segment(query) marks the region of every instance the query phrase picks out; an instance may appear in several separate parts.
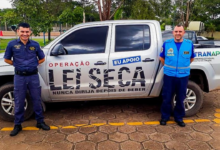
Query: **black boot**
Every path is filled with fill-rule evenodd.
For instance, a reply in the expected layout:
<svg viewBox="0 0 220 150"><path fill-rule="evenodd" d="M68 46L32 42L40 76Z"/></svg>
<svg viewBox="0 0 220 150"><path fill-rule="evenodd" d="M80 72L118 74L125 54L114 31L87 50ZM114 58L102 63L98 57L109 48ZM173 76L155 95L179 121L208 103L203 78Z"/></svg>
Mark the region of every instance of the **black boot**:
<svg viewBox="0 0 220 150"><path fill-rule="evenodd" d="M168 120L162 119L160 121L160 125L166 125L167 121Z"/></svg>
<svg viewBox="0 0 220 150"><path fill-rule="evenodd" d="M177 124L181 127L185 127L186 126L184 122L182 121L176 121Z"/></svg>
<svg viewBox="0 0 220 150"><path fill-rule="evenodd" d="M37 123L36 127L38 128L42 128L44 130L50 130L50 127L49 126L44 123L46 122L41 122L43 123Z"/></svg>
<svg viewBox="0 0 220 150"><path fill-rule="evenodd" d="M14 136L18 134L22 129L22 126L20 125L15 125L13 130L11 131L10 136Z"/></svg>

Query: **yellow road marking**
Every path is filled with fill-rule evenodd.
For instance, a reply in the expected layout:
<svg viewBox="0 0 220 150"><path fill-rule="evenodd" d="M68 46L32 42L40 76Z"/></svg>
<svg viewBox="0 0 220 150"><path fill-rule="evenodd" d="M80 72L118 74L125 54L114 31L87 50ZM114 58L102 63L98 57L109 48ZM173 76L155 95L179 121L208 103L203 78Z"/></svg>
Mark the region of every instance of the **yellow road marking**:
<svg viewBox="0 0 220 150"><path fill-rule="evenodd" d="M160 124L159 121L152 121L150 122L144 122L144 124L149 125L156 125Z"/></svg>
<svg viewBox="0 0 220 150"><path fill-rule="evenodd" d="M216 117L213 121L216 123L215 126L220 126L220 109L216 109L215 111L217 112L213 115Z"/></svg>
<svg viewBox="0 0 220 150"><path fill-rule="evenodd" d="M214 114L216 118L220 118L220 113L216 113Z"/></svg>
<svg viewBox="0 0 220 150"><path fill-rule="evenodd" d="M216 112L219 113L220 113L220 109L216 109Z"/></svg>
<svg viewBox="0 0 220 150"><path fill-rule="evenodd" d="M109 125L116 126L122 126L126 123L109 123Z"/></svg>
<svg viewBox="0 0 220 150"><path fill-rule="evenodd" d="M76 124L75 126L79 127L83 126L87 126L87 124Z"/></svg>
<svg viewBox="0 0 220 150"><path fill-rule="evenodd" d="M194 120L182 120L186 123L194 123Z"/></svg>
<svg viewBox="0 0 220 150"><path fill-rule="evenodd" d="M58 127L54 126L50 126L50 129L58 129Z"/></svg>
<svg viewBox="0 0 220 150"><path fill-rule="evenodd" d="M130 122L126 124L134 126L137 125L143 125L143 123L141 122Z"/></svg>
<svg viewBox="0 0 220 150"><path fill-rule="evenodd" d="M4 127L6 128L2 128L1 131L12 131L13 129L13 127Z"/></svg>
<svg viewBox="0 0 220 150"><path fill-rule="evenodd" d="M105 123L95 123L90 125L97 126L102 126L107 124Z"/></svg>
<svg viewBox="0 0 220 150"><path fill-rule="evenodd" d="M218 124L220 124L220 119L214 119L213 121Z"/></svg>
<svg viewBox="0 0 220 150"><path fill-rule="evenodd" d="M86 128L87 127L96 127L93 125L85 125L87 126L82 126Z"/></svg>
<svg viewBox="0 0 220 150"><path fill-rule="evenodd" d="M211 122L211 120L207 119L196 119L195 122Z"/></svg>
<svg viewBox="0 0 220 150"><path fill-rule="evenodd" d="M71 129L76 128L78 127L72 126L65 126L61 128L66 129Z"/></svg>
<svg viewBox="0 0 220 150"><path fill-rule="evenodd" d="M72 129L80 127L92 127L105 126L103 125L108 126L122 126L126 124L129 125L133 126L142 125L158 125L161 123L158 121L150 121L146 122L130 122L126 123L122 122L114 123L107 123L109 124L103 123L95 123L90 125L86 124L77 124L73 126L60 126L62 125L56 126L50 126L50 129L54 129L56 130L60 128L67 129ZM194 122L198 123L207 122L211 122L211 120L207 119L197 119L193 120L184 120L185 123L194 123ZM13 127L5 127L0 130L2 131L12 131L13 129ZM23 128L23 130L39 130L38 128L34 127L27 127ZM216 125L220 124L220 119L218 118L217 118L212 121L218 124ZM168 121L167 124L173 124L176 122L174 121Z"/></svg>
<svg viewBox="0 0 220 150"><path fill-rule="evenodd" d="M79 127L96 127L105 125L106 126L112 125L113 126L121 126L125 125L125 123L122 122L118 122L120 123L107 123L109 124L103 123L95 123L90 125L86 124L77 124L74 126L64 126L60 125L56 126L50 126L50 129L56 129L60 128L67 129L71 129ZM126 123L128 126L129 125L134 126L146 124L144 125L158 125L161 123L158 121L150 121L148 122L130 122ZM216 123L215 126L220 126L220 109L215 109L216 113L214 115L216 118L212 121ZM207 119L197 119L193 120L184 120L185 123L194 123L194 122L198 123L205 122L211 122L211 120ZM33 127L25 127L21 130L39 130L39 128ZM0 130L1 131L12 131L13 129L13 127L5 127ZM175 123L175 121L169 121L166 123L171 124Z"/></svg>
<svg viewBox="0 0 220 150"><path fill-rule="evenodd" d="M21 130L39 130L39 128L33 127L25 127Z"/></svg>

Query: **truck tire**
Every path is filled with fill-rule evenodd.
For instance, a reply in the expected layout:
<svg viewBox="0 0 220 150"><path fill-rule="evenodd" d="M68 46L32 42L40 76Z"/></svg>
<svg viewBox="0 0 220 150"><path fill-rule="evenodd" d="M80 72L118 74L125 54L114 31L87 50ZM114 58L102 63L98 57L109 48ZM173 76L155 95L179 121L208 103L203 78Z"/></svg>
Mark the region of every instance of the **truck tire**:
<svg viewBox="0 0 220 150"><path fill-rule="evenodd" d="M14 88L14 84L12 83L7 83L0 87L0 118L6 121L14 121L14 94L13 96ZM33 105L30 97L28 93L27 93L25 101L25 107L24 119L26 120L32 116L33 112Z"/></svg>
<svg viewBox="0 0 220 150"><path fill-rule="evenodd" d="M188 81L187 89L186 98L184 101L185 109L185 116L188 117L195 115L200 109L202 107L203 101L203 93L201 89L196 83L192 81ZM174 106L175 104L175 95L174 97Z"/></svg>

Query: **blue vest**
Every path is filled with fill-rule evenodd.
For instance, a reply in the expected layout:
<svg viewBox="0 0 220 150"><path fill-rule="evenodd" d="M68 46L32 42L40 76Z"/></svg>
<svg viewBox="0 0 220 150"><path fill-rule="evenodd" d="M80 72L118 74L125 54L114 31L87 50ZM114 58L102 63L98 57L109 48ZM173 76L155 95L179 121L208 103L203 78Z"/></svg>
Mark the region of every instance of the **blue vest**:
<svg viewBox="0 0 220 150"><path fill-rule="evenodd" d="M164 74L165 74L169 76L178 77L185 77L190 75L190 60L191 58L193 45L191 41L189 40L184 39L178 52L174 39L170 39L170 40L165 41L165 57Z"/></svg>

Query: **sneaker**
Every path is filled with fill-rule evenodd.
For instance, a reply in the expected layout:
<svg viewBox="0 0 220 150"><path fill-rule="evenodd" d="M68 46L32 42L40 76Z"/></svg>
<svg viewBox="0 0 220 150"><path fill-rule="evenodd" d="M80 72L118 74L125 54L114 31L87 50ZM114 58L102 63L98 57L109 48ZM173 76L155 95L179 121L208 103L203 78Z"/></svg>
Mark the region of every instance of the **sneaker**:
<svg viewBox="0 0 220 150"><path fill-rule="evenodd" d="M22 130L22 126L20 125L15 125L13 130L11 131L10 136L15 136Z"/></svg>
<svg viewBox="0 0 220 150"><path fill-rule="evenodd" d="M50 127L49 126L44 123L46 122L41 122L43 123L37 123L36 127L38 128L42 128L44 130L50 130Z"/></svg>

